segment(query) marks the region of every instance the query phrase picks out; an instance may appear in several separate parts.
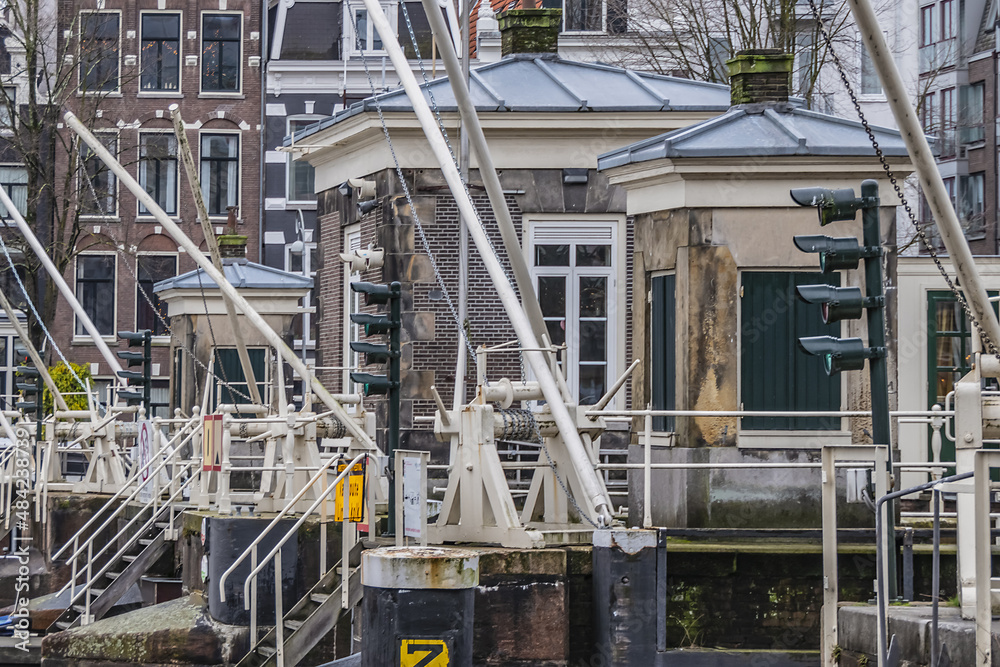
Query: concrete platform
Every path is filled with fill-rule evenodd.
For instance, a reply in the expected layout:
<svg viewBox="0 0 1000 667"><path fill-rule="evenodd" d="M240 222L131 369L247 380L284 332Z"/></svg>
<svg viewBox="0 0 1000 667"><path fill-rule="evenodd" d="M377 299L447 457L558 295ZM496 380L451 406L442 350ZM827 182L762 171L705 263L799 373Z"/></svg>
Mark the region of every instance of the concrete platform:
<svg viewBox="0 0 1000 667"><path fill-rule="evenodd" d="M901 649L901 665L908 667L923 667L931 664L931 622L932 608L929 603L912 603L904 605L891 605L888 609L888 630L890 638L894 633ZM838 611L839 633L839 644L841 648L841 667L852 667L863 663L862 656L866 656L871 664L875 664L877 633L877 609L875 605L861 605L844 603ZM943 604L939 607L938 633L940 644L947 646L952 665L975 665L975 623L971 620L962 620L958 607L950 607ZM993 645L992 665L1000 667L1000 621L994 619L992 623Z"/></svg>

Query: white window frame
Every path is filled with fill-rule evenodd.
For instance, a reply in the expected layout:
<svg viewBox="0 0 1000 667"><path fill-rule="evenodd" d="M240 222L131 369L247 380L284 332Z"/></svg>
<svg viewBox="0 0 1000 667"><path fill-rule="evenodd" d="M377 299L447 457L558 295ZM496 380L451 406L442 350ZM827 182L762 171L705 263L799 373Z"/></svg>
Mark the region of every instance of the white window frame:
<svg viewBox="0 0 1000 667"><path fill-rule="evenodd" d="M575 214L555 215L534 214L524 216L524 226L528 235L523 244L528 258L533 285L537 285L539 275L565 275L567 279L566 307L568 336L566 340L567 348L563 361L568 385L575 401L579 400L579 386L578 367L580 363L579 330L579 301L578 278L584 276L604 276L608 277L606 331L606 390L614 382L625 365L627 299L625 270L626 266L625 240L626 228L624 215L589 214ZM539 232L545 230L557 232L560 239L569 244L606 244L611 246L611 267L576 267L571 249L571 267L535 267L535 245L549 245L553 243L539 238ZM606 243L587 237L603 229L610 231L610 238ZM625 403L624 392L619 392L612 402L611 406L622 407Z"/></svg>
<svg viewBox="0 0 1000 667"><path fill-rule="evenodd" d="M114 180L114 210L103 214L81 213L80 218L84 220L98 220L111 221L119 219L120 203L119 178L108 168ZM121 138L119 132L112 130L98 130L93 133L99 140L108 137L114 137L115 143L115 150L111 153L117 159L121 151ZM83 179L89 180L89 175L86 170L85 164L79 152L77 158L78 162L77 181L78 191L82 188L86 188L87 197L91 196L90 185L83 185ZM85 144L81 139L78 150L83 150ZM96 160L101 161L95 155Z"/></svg>
<svg viewBox="0 0 1000 667"><path fill-rule="evenodd" d="M286 175L285 179L286 201L287 205L301 208L305 207L314 208L317 203L317 198L306 200L298 200L292 198L293 191L292 184L292 180L294 169L294 153L288 152L286 160ZM311 114L300 114L298 115L290 116L286 118L286 134L290 135L292 131L291 127L293 122L308 121L319 121L325 117L321 115Z"/></svg>
<svg viewBox="0 0 1000 667"><path fill-rule="evenodd" d="M345 46L343 50L347 57L365 55L377 55L386 53L385 49L376 49L370 47L377 33L369 16L367 23L367 32L362 50L358 48L356 43L353 13L358 10L367 10L365 5L357 0L351 0L343 3L345 14L343 21L343 33L345 41ZM380 2L382 10L385 14L394 33L398 34L397 15L398 1Z"/></svg>
<svg viewBox="0 0 1000 667"><path fill-rule="evenodd" d="M117 252L86 251L77 254L74 258L73 268L74 296L78 295L78 280L79 262L81 258L100 256L109 256L114 259L113 296L111 303L113 324L111 333L106 335L102 334L102 339L106 341L115 341L117 328L119 275L118 271ZM74 311L73 324L73 344L93 342L91 338L87 333L80 334L76 333L79 319Z"/></svg>
<svg viewBox="0 0 1000 667"><path fill-rule="evenodd" d="M563 14L561 27L563 32L573 35L591 35L607 33L608 16L608 0L595 0L601 2L601 25L600 29L590 30L571 29L567 27L567 22L569 13L566 9L566 2L569 0L563 0L562 7Z"/></svg>
<svg viewBox="0 0 1000 667"><path fill-rule="evenodd" d="M175 179L174 189L175 209L174 213L167 213L172 219L179 219L180 213L180 164L179 145L174 134L167 130L145 130L138 133L136 149L136 157L137 163L136 179L143 188L145 188L142 178L142 160L143 136L160 135L175 137ZM136 201L136 219L147 220L155 219L152 212L141 212L141 203Z"/></svg>
<svg viewBox="0 0 1000 667"><path fill-rule="evenodd" d="M856 38L858 83L859 99L862 101L884 101L886 98L884 89L879 81L879 93L863 93L863 73L865 60L870 58L860 32L856 32ZM883 31L883 36L887 45L889 42L888 33ZM874 72L874 63L872 63L873 72L877 80L878 77L877 72Z"/></svg>
<svg viewBox="0 0 1000 667"><path fill-rule="evenodd" d="M245 53L244 42L246 38L246 21L242 10L217 10L202 10L199 15L198 83L199 97L243 97L244 69L244 57ZM203 73L204 43L204 20L206 15L238 15L240 19L239 87L234 91L220 91L204 89Z"/></svg>
<svg viewBox="0 0 1000 667"><path fill-rule="evenodd" d="M141 257L154 256L169 256L174 258L175 270L174 277L180 274L179 263L180 265L179 253L175 252L153 251L137 251L135 259L135 268L136 284L135 295L137 304L141 296L138 285L139 268L138 264ZM151 341L162 343L169 343L171 338L170 333L157 336L153 336ZM137 307L133 313L134 330L138 331L138 308Z"/></svg>
<svg viewBox="0 0 1000 667"><path fill-rule="evenodd" d="M123 14L122 10L108 9L96 9L94 10L80 10L77 15L78 25L76 30L77 44L77 60L75 64L77 81L77 95L109 95L120 96L123 71ZM114 14L118 16L117 84L114 89L106 89L97 90L83 89L83 80L81 76L82 48L84 38L81 32L83 28L82 16L86 14Z"/></svg>
<svg viewBox="0 0 1000 667"><path fill-rule="evenodd" d="M237 139L237 196L235 205L242 212L242 206L241 204L243 192L243 163L242 132L238 130L222 129L210 129L204 128L199 132L198 139L198 172L200 178L202 165L202 137L206 135L234 135ZM209 219L224 220L228 218L228 214L223 213L219 214L209 214ZM206 207L209 205L206 199Z"/></svg>
<svg viewBox="0 0 1000 667"><path fill-rule="evenodd" d="M312 252L317 250L318 244L314 242L303 243L302 260L302 268L301 272L292 271L291 264L292 259L291 244L285 246L284 266L286 271L313 278L314 282L314 289L316 289L317 267L313 267L311 258ZM315 305L312 301L311 294L307 293L302 299L302 338L294 339L294 350L301 350L304 342L306 350L316 350L316 340L309 336L311 322L316 315L308 310Z"/></svg>
<svg viewBox="0 0 1000 667"><path fill-rule="evenodd" d="M138 81L138 97L183 97L184 63L184 12L179 10L142 10L139 17L138 28L138 48L139 52L138 61L139 74ZM176 91L159 89L144 91L141 87L141 79L143 66L142 53L143 36L142 31L142 18L149 14L167 14L179 16L179 30L178 63L179 68L178 81L178 87ZM200 78L200 66L199 68L199 80Z"/></svg>
<svg viewBox="0 0 1000 667"><path fill-rule="evenodd" d="M5 168L19 168L24 170L26 179L27 179L27 169L26 165L22 163L10 162L0 163L0 167ZM15 224L12 222L8 222L12 220L12 219L8 212L8 216L0 218L0 221L9 226ZM25 181L25 188L27 188L27 180ZM25 212L20 211L23 217L24 213ZM11 198L13 200L12 195Z"/></svg>

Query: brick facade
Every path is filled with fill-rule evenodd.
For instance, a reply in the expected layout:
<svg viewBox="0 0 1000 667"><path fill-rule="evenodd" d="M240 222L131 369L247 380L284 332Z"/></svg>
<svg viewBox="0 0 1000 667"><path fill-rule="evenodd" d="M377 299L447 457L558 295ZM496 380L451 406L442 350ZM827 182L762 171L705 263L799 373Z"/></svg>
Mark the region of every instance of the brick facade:
<svg viewBox="0 0 1000 667"><path fill-rule="evenodd" d="M248 258L255 262L258 256L261 164L260 135L261 91L260 66L248 64L261 56L261 4L243 0L208 2L172 0L108 0L101 11L120 15L120 89L100 99L97 115L85 108L86 96L76 95L74 111L96 131L117 135L119 160L135 178L139 175L139 136L146 132L172 134L169 105L179 104L196 166L200 169L201 134L218 133L238 137L238 233L248 236ZM117 186L117 211L105 216L83 218L78 251L116 253L116 294L114 331L136 329L136 256L143 253L176 254L178 274L194 269L196 265L160 227L150 215L139 215L137 200L121 182ZM142 37L141 16L143 12L180 14L180 70L178 91L141 92ZM238 92L205 92L201 91L203 12L240 16L240 76ZM60 307L49 327L72 362L100 363L98 377L111 379L110 370L91 341L73 337L74 319L71 309ZM186 234L204 248L204 238L183 164L177 163L177 214L172 216ZM76 43L80 12L94 12L94 4L64 1L59 3L60 21L66 32L59 35ZM154 377L165 379L170 375L169 342L165 336L154 348ZM216 230L226 225L226 214L209 216ZM73 262L64 277L72 288L76 281ZM57 160L56 170L67 169L67 154ZM72 132L65 127L61 130L68 139ZM71 42L69 52L78 48ZM232 341L218 341L221 346Z"/></svg>

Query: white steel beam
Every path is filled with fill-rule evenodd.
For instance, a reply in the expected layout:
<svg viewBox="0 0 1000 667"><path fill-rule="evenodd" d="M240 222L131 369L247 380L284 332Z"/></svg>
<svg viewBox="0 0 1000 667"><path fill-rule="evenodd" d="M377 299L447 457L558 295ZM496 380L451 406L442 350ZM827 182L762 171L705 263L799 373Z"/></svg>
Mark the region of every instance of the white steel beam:
<svg viewBox="0 0 1000 667"><path fill-rule="evenodd" d="M451 154L405 56L378 0L364 0L369 15L382 40L383 44L432 149L461 214L469 223L469 232L482 258L521 345L525 349L523 353L538 381L567 449L574 468L597 514L596 519L610 526L611 518L606 492L594 469L564 398L543 354L538 349L538 344L528 318L498 259L494 254L486 232L479 221L473 204L465 188Z"/></svg>

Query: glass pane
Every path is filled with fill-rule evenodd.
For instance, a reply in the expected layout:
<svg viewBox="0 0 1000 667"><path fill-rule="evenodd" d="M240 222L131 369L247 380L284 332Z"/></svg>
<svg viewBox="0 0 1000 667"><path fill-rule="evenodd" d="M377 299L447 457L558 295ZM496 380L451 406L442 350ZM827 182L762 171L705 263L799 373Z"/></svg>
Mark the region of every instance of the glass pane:
<svg viewBox="0 0 1000 667"><path fill-rule="evenodd" d="M579 404L584 405L595 404L603 395L606 391L606 366L602 364L598 365L579 365Z"/></svg>
<svg viewBox="0 0 1000 667"><path fill-rule="evenodd" d="M565 343L565 320L546 320L546 326L550 340L553 345L560 346Z"/></svg>
<svg viewBox="0 0 1000 667"><path fill-rule="evenodd" d="M946 398L947 394L954 390L954 384L961 378L962 373L958 372L944 371L939 371L937 374L937 380L936 384L937 390L937 402L943 406Z"/></svg>
<svg viewBox="0 0 1000 667"><path fill-rule="evenodd" d="M206 15L204 18L204 39L212 39L238 40L240 36L240 15Z"/></svg>
<svg viewBox="0 0 1000 667"><path fill-rule="evenodd" d="M936 342L936 367L958 369L963 365L962 350L962 339L957 337L939 337Z"/></svg>
<svg viewBox="0 0 1000 667"><path fill-rule="evenodd" d="M539 303L544 317L565 317L566 309L566 278L561 276L539 276L538 281Z"/></svg>
<svg viewBox="0 0 1000 667"><path fill-rule="evenodd" d="M535 247L535 266L569 266L569 245L540 245Z"/></svg>
<svg viewBox="0 0 1000 667"><path fill-rule="evenodd" d="M611 247L608 245L576 245L576 260L577 266L583 267L598 266L611 266Z"/></svg>
<svg viewBox="0 0 1000 667"><path fill-rule="evenodd" d="M957 301L946 301L938 300L935 307L936 311L935 315L936 329L937 333L960 332L960 324L964 318L960 306Z"/></svg>
<svg viewBox="0 0 1000 667"><path fill-rule="evenodd" d="M114 271L114 256L98 256L80 257L79 279L92 280L109 279L113 277Z"/></svg>
<svg viewBox="0 0 1000 667"><path fill-rule="evenodd" d="M606 305L607 301L607 277L584 276L579 279L580 299L580 317L606 317L607 313Z"/></svg>
<svg viewBox="0 0 1000 667"><path fill-rule="evenodd" d="M581 361L606 361L606 321L580 321L580 337L579 344Z"/></svg>
<svg viewBox="0 0 1000 667"><path fill-rule="evenodd" d="M367 38L367 10L356 10L355 15L356 33L356 49L363 50L367 48L366 42Z"/></svg>

